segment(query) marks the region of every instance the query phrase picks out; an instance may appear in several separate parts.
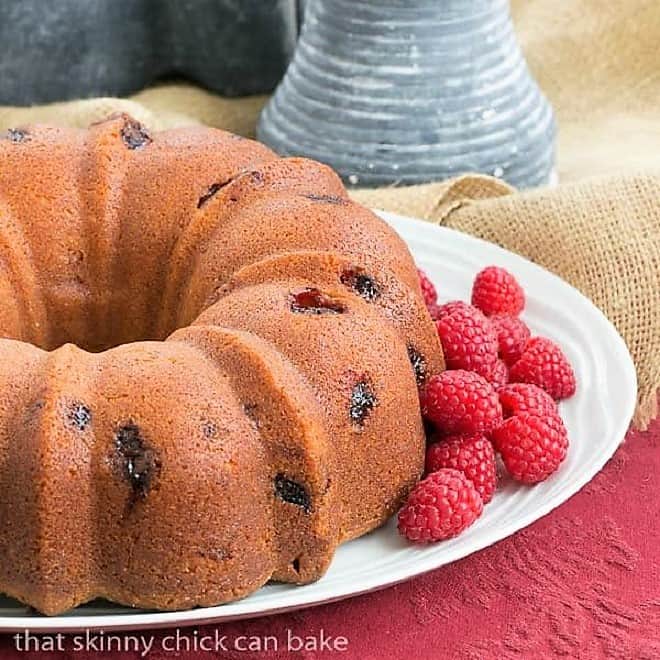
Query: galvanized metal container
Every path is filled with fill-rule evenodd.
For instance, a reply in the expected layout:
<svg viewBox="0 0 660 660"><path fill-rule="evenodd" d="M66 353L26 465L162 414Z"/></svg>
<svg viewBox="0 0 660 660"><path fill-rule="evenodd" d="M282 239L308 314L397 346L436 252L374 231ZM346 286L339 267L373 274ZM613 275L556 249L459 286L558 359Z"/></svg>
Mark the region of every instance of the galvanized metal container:
<svg viewBox="0 0 660 660"><path fill-rule="evenodd" d="M332 165L350 186L372 186L417 183L447 178L470 170L497 176L521 188L547 183L553 170L555 131L552 109L530 74L517 41L506 0L306 0L302 34L285 77L261 117L257 136L281 154L308 156Z"/></svg>

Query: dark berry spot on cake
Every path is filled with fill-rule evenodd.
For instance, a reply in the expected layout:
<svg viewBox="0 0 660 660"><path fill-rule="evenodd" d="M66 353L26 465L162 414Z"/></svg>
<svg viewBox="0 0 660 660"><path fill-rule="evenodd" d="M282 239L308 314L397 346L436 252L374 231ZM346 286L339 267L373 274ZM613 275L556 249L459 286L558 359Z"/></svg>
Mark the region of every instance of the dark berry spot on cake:
<svg viewBox="0 0 660 660"><path fill-rule="evenodd" d="M342 273L340 278L342 283L356 292L356 293L369 302L374 301L380 294L380 287L374 278L369 275L360 267L354 266L345 269Z"/></svg>
<svg viewBox="0 0 660 660"><path fill-rule="evenodd" d="M346 307L342 302L333 299L316 288L307 288L291 295L291 310L296 313L302 313L319 315L324 314L340 314L346 312Z"/></svg>
<svg viewBox="0 0 660 660"><path fill-rule="evenodd" d="M204 436L209 439L216 437L217 433L217 426L215 422L206 420L202 424L202 432Z"/></svg>
<svg viewBox="0 0 660 660"><path fill-rule="evenodd" d="M274 486L276 496L283 501L301 507L306 513L310 513L311 509L311 502L310 497L305 487L298 483L285 477L281 472L275 476Z"/></svg>
<svg viewBox="0 0 660 660"><path fill-rule="evenodd" d="M260 184L264 182L265 178L264 173L258 170L254 170L249 172L250 181L254 184Z"/></svg>
<svg viewBox="0 0 660 660"><path fill-rule="evenodd" d="M338 196L334 195L314 194L305 194L304 197L310 200L315 202L331 204L340 205L344 205L348 204L348 199Z"/></svg>
<svg viewBox="0 0 660 660"><path fill-rule="evenodd" d="M223 188L229 184L233 179L229 179L223 182L218 182L211 184L203 195L198 199L197 208L200 209Z"/></svg>
<svg viewBox="0 0 660 660"><path fill-rule="evenodd" d="M3 137L11 142L16 144L25 142L29 140L29 133L24 129L12 129L10 128L4 133Z"/></svg>
<svg viewBox="0 0 660 660"><path fill-rule="evenodd" d="M300 571L300 557L296 558L291 562L291 566L294 572L299 573Z"/></svg>
<svg viewBox="0 0 660 660"><path fill-rule="evenodd" d="M84 431L88 426L92 419L92 415L90 409L82 403L76 402L68 409L68 422L80 431Z"/></svg>
<svg viewBox="0 0 660 660"><path fill-rule="evenodd" d="M423 355L417 351L415 347L411 345L408 345L407 349L410 362L413 368L416 380L418 385L422 385L426 381L427 375L427 364Z"/></svg>
<svg viewBox="0 0 660 660"><path fill-rule="evenodd" d="M85 258L84 252L80 250L68 250L67 255L68 253L68 262L72 265L80 264L84 262Z"/></svg>
<svg viewBox="0 0 660 660"><path fill-rule="evenodd" d="M129 149L133 150L141 148L151 143L152 139L146 129L138 122L131 118L126 118L124 125L122 128L121 133L122 140Z"/></svg>
<svg viewBox="0 0 660 660"><path fill-rule="evenodd" d="M261 425L258 412L259 414L258 405L255 403L243 403L243 409L246 415L252 423L255 429L259 429Z"/></svg>
<svg viewBox="0 0 660 660"><path fill-rule="evenodd" d="M354 385L351 394L349 413L351 420L357 425L362 426L369 414L377 404L377 398L370 385L366 380L361 380Z"/></svg>
<svg viewBox="0 0 660 660"><path fill-rule="evenodd" d="M160 463L154 450L144 438L138 426L130 422L117 430L115 438L115 449L122 475L130 484L132 491L132 502L145 499L149 492L153 480L157 475L160 469Z"/></svg>

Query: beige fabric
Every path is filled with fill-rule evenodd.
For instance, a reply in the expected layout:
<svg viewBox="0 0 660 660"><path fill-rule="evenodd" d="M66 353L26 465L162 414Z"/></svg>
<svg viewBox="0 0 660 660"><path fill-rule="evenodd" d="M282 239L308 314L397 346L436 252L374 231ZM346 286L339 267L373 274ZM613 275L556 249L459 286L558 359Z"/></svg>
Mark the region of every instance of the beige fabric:
<svg viewBox="0 0 660 660"><path fill-rule="evenodd" d="M486 238L528 257L562 276L590 297L616 325L627 342L637 366L640 392L636 423L643 428L658 411L656 393L660 385L660 104L660 77L656 50L660 35L660 4L654 0L631 0L615 3L593 0L511 0L514 21L531 69L555 107L559 125L558 164L560 187L517 195L502 182L488 177L465 176L453 181L406 188L355 191L354 196L367 205L423 218ZM35 122L83 126L119 110L128 112L155 130L196 123L207 124L253 137L256 120L266 98L223 99L188 85L172 85L146 90L129 99L96 99L30 108L0 108L0 129Z"/></svg>
<svg viewBox="0 0 660 660"><path fill-rule="evenodd" d="M254 136L257 117L267 97L259 96L235 99L222 98L192 86L183 84L163 86L146 90L135 95L130 99L102 98L68 102L28 108L0 107L0 130L30 123L46 123L56 125L84 127L115 112L127 112L154 130L160 130L194 124L204 124L220 128L250 137Z"/></svg>
<svg viewBox="0 0 660 660"><path fill-rule="evenodd" d="M603 174L613 174L648 168L660 169L660 74L658 54L660 35L660 3L655 0L627 0L615 2L604 0L512 0L514 18L519 37L532 71L555 108L559 124L559 176L562 181Z"/></svg>

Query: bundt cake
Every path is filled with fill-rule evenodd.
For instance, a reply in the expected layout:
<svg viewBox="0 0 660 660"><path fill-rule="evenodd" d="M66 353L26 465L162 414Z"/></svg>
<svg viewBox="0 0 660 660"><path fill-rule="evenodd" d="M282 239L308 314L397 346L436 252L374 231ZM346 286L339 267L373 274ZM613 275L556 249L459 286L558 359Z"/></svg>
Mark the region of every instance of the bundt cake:
<svg viewBox="0 0 660 660"><path fill-rule="evenodd" d="M444 367L437 336L422 300L415 267L405 244L384 222L349 199L338 177L322 164L298 158L281 159L261 144L217 130L192 127L152 134L124 114L81 130L37 126L8 131L0 140L0 412L0 591L52 616L96 597L141 608L176 609L215 605L245 596L271 579L294 583L312 582L324 573L338 544L380 526L401 504L422 470L424 438L416 385Z"/></svg>

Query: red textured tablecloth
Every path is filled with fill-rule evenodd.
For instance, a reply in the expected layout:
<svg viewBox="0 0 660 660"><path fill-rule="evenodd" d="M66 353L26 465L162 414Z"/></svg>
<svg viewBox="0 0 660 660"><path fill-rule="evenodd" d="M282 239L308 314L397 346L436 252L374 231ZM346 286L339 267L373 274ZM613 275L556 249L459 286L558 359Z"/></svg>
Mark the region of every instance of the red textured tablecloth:
<svg viewBox="0 0 660 660"><path fill-rule="evenodd" d="M515 658L627 658L657 660L660 656L660 424L657 420L646 433L630 431L624 444L600 474L577 495L542 520L494 546L444 568L383 591L309 610L218 626L201 627L197 635L225 635L229 647L243 636L254 636L254 643L270 643L272 649L264 652L164 653L161 642L172 631L155 631L149 658L230 658L235 660L289 658L355 658L361 660L381 660L462 658L480 660ZM81 659L99 657L99 653L71 652L72 639L63 640L69 652L42 654L16 652L14 640L8 636L0 640L0 658L12 659L36 657ZM347 650L288 652L288 632L297 637L311 636L320 644L321 632L343 645L339 637L347 637ZM140 653L108 653L100 657L138 658ZM181 630L182 635L193 636L193 630ZM273 651L273 636L279 648Z"/></svg>

